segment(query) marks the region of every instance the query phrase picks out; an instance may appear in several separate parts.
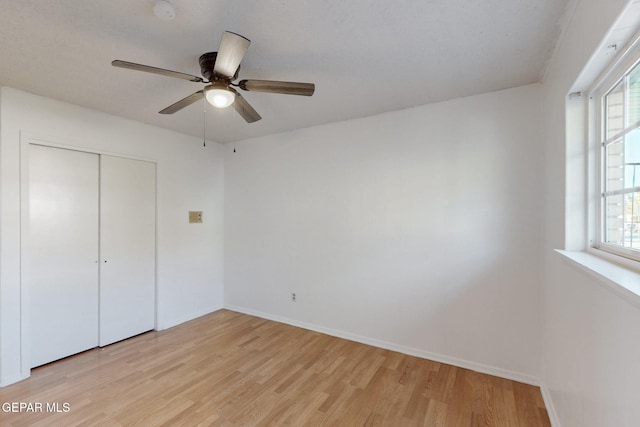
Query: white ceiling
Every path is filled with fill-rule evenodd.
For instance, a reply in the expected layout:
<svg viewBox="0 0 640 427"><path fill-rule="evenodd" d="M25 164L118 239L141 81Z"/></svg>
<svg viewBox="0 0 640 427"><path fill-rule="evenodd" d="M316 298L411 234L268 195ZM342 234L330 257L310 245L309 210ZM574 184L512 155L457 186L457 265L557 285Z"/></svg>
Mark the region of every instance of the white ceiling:
<svg viewBox="0 0 640 427"><path fill-rule="evenodd" d="M522 85L539 82L561 32L560 24L569 0L403 0L399 1L335 0L171 0L176 10L175 20L164 22L153 16L153 0L0 0L0 84L200 137L206 113L206 139L225 142L312 126ZM200 89L203 84L112 67L111 60L118 59L199 75L198 56L217 49L221 34L226 29L243 35L253 41L241 65L240 77L316 83L316 91L313 97L247 92L242 93L264 119L249 125L231 108L219 111L198 102L171 116L157 114L159 110Z"/></svg>

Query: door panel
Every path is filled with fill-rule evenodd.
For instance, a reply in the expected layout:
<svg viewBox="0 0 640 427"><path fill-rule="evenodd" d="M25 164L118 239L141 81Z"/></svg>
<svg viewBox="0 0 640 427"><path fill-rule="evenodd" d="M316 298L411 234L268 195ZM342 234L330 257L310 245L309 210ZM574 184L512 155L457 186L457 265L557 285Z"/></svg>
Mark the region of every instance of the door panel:
<svg viewBox="0 0 640 427"><path fill-rule="evenodd" d="M155 322L155 163L110 156L101 156L100 171L100 192L101 196L100 215L100 340L100 347L155 328Z"/></svg>
<svg viewBox="0 0 640 427"><path fill-rule="evenodd" d="M98 237L99 157L95 154L34 145L29 146L29 204L28 231L25 244L27 248L23 280L27 287L30 317L31 367L37 366L98 346Z"/></svg>

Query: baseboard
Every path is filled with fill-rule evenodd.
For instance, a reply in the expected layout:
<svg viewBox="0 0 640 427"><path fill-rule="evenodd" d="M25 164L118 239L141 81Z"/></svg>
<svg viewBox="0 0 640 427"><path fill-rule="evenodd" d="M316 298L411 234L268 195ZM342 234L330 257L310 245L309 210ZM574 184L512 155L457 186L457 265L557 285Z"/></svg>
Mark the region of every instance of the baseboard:
<svg viewBox="0 0 640 427"><path fill-rule="evenodd" d="M188 315L173 319L169 321L162 322L158 322L156 329L159 331L167 329L197 318L206 315L224 308L222 305L217 305L212 307L202 310L188 314Z"/></svg>
<svg viewBox="0 0 640 427"><path fill-rule="evenodd" d="M555 410L550 393L545 384L541 385L540 384L540 388L542 396L550 421L552 427L561 427L557 413Z"/></svg>
<svg viewBox="0 0 640 427"><path fill-rule="evenodd" d="M30 375L24 376L18 375L14 375L16 376L9 376L8 378L4 378L4 376L0 381L0 388L8 386L17 383L26 379L30 377Z"/></svg>
<svg viewBox="0 0 640 427"><path fill-rule="evenodd" d="M538 378L528 375L508 370L461 359L427 351L350 333L303 322L288 318L230 304L225 304L224 308L234 311L290 325L344 339L393 351L467 369L486 374L540 387L540 382Z"/></svg>

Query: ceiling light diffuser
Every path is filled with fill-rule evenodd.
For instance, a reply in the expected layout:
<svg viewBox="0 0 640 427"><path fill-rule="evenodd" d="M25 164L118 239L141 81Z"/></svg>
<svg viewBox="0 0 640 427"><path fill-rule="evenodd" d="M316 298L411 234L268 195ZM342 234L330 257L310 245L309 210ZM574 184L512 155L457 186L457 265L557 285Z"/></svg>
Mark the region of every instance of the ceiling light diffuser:
<svg viewBox="0 0 640 427"><path fill-rule="evenodd" d="M213 106L219 108L225 108L229 106L234 102L236 94L233 90L225 86L221 85L212 85L205 88L205 96L208 102Z"/></svg>

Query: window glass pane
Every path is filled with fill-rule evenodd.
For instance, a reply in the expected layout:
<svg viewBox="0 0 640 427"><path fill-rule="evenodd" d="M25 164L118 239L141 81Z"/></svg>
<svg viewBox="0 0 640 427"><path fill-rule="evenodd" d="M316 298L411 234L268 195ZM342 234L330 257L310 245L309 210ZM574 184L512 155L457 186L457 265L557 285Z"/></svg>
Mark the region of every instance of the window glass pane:
<svg viewBox="0 0 640 427"><path fill-rule="evenodd" d="M628 100L628 112L629 116L627 125L631 125L640 121L640 63L633 68L628 77L628 92L627 96Z"/></svg>
<svg viewBox="0 0 640 427"><path fill-rule="evenodd" d="M640 192L637 192L624 195L624 219L623 246L634 249L640 249Z"/></svg>
<svg viewBox="0 0 640 427"><path fill-rule="evenodd" d="M624 151L622 156L624 164L624 188L628 189L640 186L640 128L638 128L626 135L624 145Z"/></svg>
<svg viewBox="0 0 640 427"><path fill-rule="evenodd" d="M611 244L632 249L640 250L640 192L636 192L626 194L611 196L605 198L605 211L607 216L607 220L605 234L605 242Z"/></svg>
<svg viewBox="0 0 640 427"><path fill-rule="evenodd" d="M623 143L624 139L619 140L610 144L605 147L605 190L606 192L621 190L625 188L625 155L625 144Z"/></svg>
<svg viewBox="0 0 640 427"><path fill-rule="evenodd" d="M612 137L623 130L625 125L624 120L624 78L606 95L604 100L605 116L605 140Z"/></svg>
<svg viewBox="0 0 640 427"><path fill-rule="evenodd" d="M640 128L637 128L618 140L611 143L605 147L605 191L610 192L625 189L631 189L640 186Z"/></svg>
<svg viewBox="0 0 640 427"><path fill-rule="evenodd" d="M624 230L624 199L623 195L613 195L605 198L605 204L604 209L606 217L605 230L605 237L604 241L607 243L617 245L622 245L624 238L623 234Z"/></svg>

